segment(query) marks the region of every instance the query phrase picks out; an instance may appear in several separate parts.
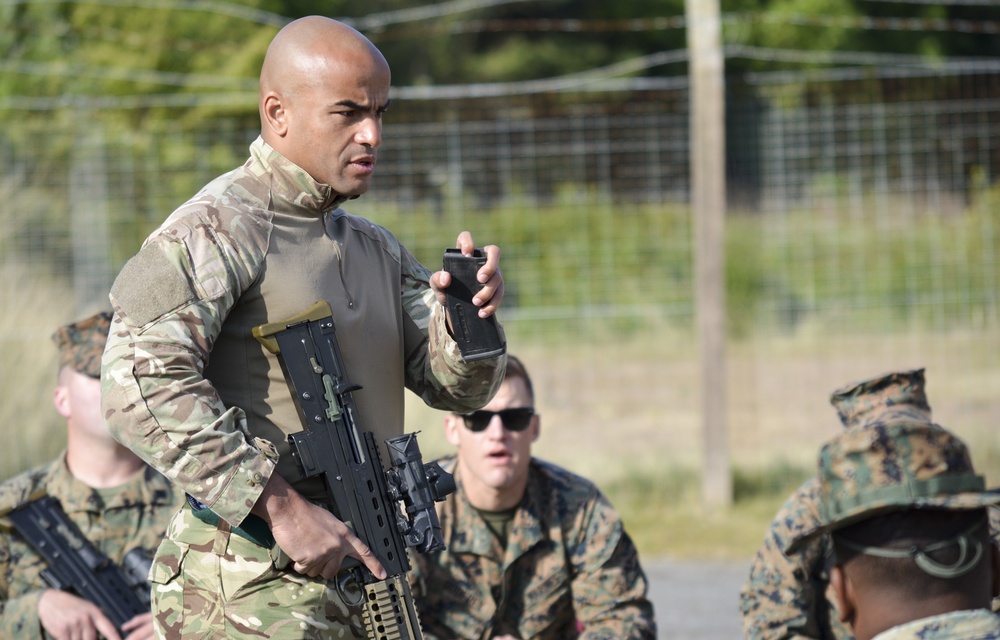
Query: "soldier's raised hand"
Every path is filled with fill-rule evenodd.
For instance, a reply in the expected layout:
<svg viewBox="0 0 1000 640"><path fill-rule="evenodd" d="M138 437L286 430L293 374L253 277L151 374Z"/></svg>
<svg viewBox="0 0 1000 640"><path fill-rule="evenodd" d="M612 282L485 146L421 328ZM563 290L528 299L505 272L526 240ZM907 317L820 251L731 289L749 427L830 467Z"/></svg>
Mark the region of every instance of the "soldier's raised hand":
<svg viewBox="0 0 1000 640"><path fill-rule="evenodd" d="M495 245L487 245L481 248L486 257L486 263L480 269L478 273L478 280L483 286L474 297L473 301L479 309L479 316L485 318L495 313L499 307L504 295L504 285L502 272L499 265L501 252L499 247ZM445 291L451 283L451 275L446 271L442 270L434 273L430 279L430 284L440 304L447 305ZM471 255L476 247L471 234L467 231L462 231L456 241L456 248L460 249L464 255Z"/></svg>

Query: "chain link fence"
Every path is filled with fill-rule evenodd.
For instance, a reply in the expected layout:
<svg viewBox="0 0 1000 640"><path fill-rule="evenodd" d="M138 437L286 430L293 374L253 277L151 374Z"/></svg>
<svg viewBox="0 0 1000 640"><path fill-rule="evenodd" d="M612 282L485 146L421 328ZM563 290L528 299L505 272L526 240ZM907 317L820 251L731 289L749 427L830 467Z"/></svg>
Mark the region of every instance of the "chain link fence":
<svg viewBox="0 0 1000 640"><path fill-rule="evenodd" d="M739 468L809 468L819 444L839 428L827 396L846 382L895 369L927 367L928 392L937 419L969 440L978 464L996 476L1000 454L994 428L1000 418L1000 313L998 309L1000 189L994 185L1000 165L1000 72L993 70L926 71L879 69L848 73L820 72L747 75L730 81L727 90L727 167L730 206L727 221L729 424L733 465ZM480 242L501 245L508 293L501 314L513 351L535 374L544 428L537 453L602 481L643 473L657 475L666 467L697 468L701 459L698 408L698 364L693 313L691 221L688 206L688 92L682 77L597 83L569 90L509 95L435 95L431 89L395 89L372 191L344 208L388 227L427 265L439 268L442 250L465 228ZM107 306L106 293L118 269L163 218L209 179L241 163L258 131L253 104L242 115L193 125L177 119L149 129L99 123L87 113L54 115L45 126L21 124L13 111L0 126L1 266L2 346L9 364L0 375L7 445L0 454L4 477L48 457L61 446L63 430L48 400L55 377L55 351L48 338L55 326ZM425 455L444 452L437 414L412 402L407 428L426 432Z"/></svg>

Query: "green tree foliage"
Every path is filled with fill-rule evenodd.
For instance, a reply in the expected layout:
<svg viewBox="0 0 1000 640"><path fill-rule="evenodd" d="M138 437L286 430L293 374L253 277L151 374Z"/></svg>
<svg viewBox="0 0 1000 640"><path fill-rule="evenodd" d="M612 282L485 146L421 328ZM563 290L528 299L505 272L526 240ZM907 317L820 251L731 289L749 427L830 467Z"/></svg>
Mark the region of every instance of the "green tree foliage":
<svg viewBox="0 0 1000 640"><path fill-rule="evenodd" d="M725 16L724 40L728 44L739 44L782 50L823 52L865 52L891 54L918 55L937 60L949 57L995 57L1000 54L1000 42L993 33L1000 18L1000 7L949 2L938 4L891 2L876 0L722 0L722 10ZM726 65L732 71L775 68L774 63L731 60Z"/></svg>
<svg viewBox="0 0 1000 640"><path fill-rule="evenodd" d="M394 82L398 84L449 84L514 81L540 79L585 71L656 51L682 49L685 45L683 28L659 29L643 27L641 19L684 15L683 0L635 0L626 4L597 0L545 0L534 2L510 2L467 13L458 13L442 20L388 25L384 30L370 34L385 53L393 68ZM675 68L671 73L683 73L683 69Z"/></svg>
<svg viewBox="0 0 1000 640"><path fill-rule="evenodd" d="M163 0L80 0L59 3L25 0L0 3L0 57L0 109L15 107L23 111L57 111L60 104L101 106L110 98L127 98L133 127L147 118L201 120L218 114L252 113L256 76L269 40L284 21L315 13L343 18L365 31L385 52L397 85L504 82L547 78L586 71L648 54L685 49L684 0L633 0L625 3L600 0L554 0L469 3L408 0L374 0L364 3L305 0L198 0L178 4ZM979 34L970 25L1000 22L1000 7L980 5L905 3L870 0L722 0L724 43L787 51L873 52L922 55L931 58L1000 55L1000 41L984 27ZM727 61L728 72L797 67L802 65L737 57ZM643 70L642 75L683 75L687 69L682 62ZM178 99L205 94L213 99Z"/></svg>
<svg viewBox="0 0 1000 640"><path fill-rule="evenodd" d="M179 111L170 105L226 104L226 108L187 111L183 115L197 119L222 112L248 112L253 108L257 74L269 40L283 23L283 15L267 11L263 0L247 0L241 4L205 1L180 4L154 1L112 2L93 0L59 3L29 1L0 5L0 17L9 27L0 34L0 55L4 61L0 75L0 104L48 120L63 108L73 108L77 120L80 109L88 112L87 120L140 126L145 119L176 119ZM228 96L228 100L180 99L201 94ZM116 98L125 109L114 109Z"/></svg>

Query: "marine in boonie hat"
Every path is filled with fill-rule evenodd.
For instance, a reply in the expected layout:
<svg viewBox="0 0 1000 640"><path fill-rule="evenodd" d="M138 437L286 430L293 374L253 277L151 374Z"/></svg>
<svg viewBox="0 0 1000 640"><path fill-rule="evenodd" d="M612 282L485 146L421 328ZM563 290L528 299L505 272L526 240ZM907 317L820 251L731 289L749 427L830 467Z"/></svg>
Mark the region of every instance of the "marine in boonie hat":
<svg viewBox="0 0 1000 640"><path fill-rule="evenodd" d="M959 510L977 509L1000 503L1000 489L985 490L985 479L975 473L967 447L959 438L942 427L927 421L902 419L864 424L845 430L822 447L819 460L820 502L820 518L818 523L798 534L787 547L786 553L791 554L825 534L871 517L894 511L927 508ZM963 545L968 536L966 532L956 537L955 542ZM907 555L920 555L920 550L910 550Z"/></svg>
<svg viewBox="0 0 1000 640"><path fill-rule="evenodd" d="M67 366L82 374L99 379L101 374L101 361L108 335L112 314L105 311L68 325L62 326L53 333L52 338L59 351L59 368Z"/></svg>

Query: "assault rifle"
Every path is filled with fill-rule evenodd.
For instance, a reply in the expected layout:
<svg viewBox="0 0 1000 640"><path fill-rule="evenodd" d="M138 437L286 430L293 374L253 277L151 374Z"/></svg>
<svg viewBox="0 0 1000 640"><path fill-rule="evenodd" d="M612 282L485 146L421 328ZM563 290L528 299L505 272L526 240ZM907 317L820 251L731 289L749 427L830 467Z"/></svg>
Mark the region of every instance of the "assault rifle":
<svg viewBox="0 0 1000 640"><path fill-rule="evenodd" d="M123 567L118 567L90 541L85 537L75 523L68 518L58 500L47 495L35 499L30 499L14 507L6 516L26 542L45 560L47 567L41 571L41 576L51 588L68 591L95 604L115 626L122 638L126 636L121 627L134 616L150 612L150 585L146 578L153 558L143 549L136 546L123 557Z"/></svg>
<svg viewBox="0 0 1000 640"><path fill-rule="evenodd" d="M354 558L347 557L336 583L341 595L353 605L364 603L369 638L380 640L423 640L406 575L410 568L406 547L413 547L424 553L445 548L434 504L456 488L452 476L436 463L424 464L413 433L385 440L391 466L384 470L373 432L360 429L352 392L361 388L348 380L336 337L330 305L322 300L300 314L287 320L255 327L252 334L271 352L278 355L305 428L288 436L306 478L323 477L328 501L334 512L372 550L388 574L381 582ZM350 602L345 585L353 581L361 586L361 595ZM405 505L406 517L399 507Z"/></svg>

